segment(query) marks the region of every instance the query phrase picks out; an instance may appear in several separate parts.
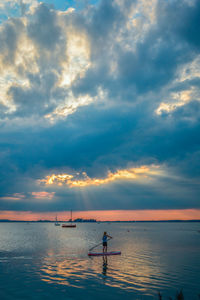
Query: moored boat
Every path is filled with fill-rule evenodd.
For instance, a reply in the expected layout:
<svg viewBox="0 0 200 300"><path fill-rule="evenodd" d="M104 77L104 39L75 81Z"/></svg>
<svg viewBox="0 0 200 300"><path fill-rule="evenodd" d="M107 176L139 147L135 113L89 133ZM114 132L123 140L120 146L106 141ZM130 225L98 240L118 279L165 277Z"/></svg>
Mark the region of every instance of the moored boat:
<svg viewBox="0 0 200 300"><path fill-rule="evenodd" d="M62 224L62 227L65 228L75 228L76 226L76 224L72 224L72 211L71 209L71 217L70 221L71 223L69 224Z"/></svg>
<svg viewBox="0 0 200 300"><path fill-rule="evenodd" d="M70 227L75 228L76 226L76 224L62 224L62 227L67 228L72 228Z"/></svg>
<svg viewBox="0 0 200 300"><path fill-rule="evenodd" d="M60 226L60 224L57 219L57 214L56 216L54 225L56 226Z"/></svg>

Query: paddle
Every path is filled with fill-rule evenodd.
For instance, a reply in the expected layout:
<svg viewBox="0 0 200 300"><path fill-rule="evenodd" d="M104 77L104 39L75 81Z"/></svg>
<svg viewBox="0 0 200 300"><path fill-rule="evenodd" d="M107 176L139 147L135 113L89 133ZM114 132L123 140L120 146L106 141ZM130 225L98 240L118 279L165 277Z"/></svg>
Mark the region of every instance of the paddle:
<svg viewBox="0 0 200 300"><path fill-rule="evenodd" d="M95 248L102 244L102 242L89 249L89 251L91 251ZM110 238L106 241L108 241L112 238Z"/></svg>

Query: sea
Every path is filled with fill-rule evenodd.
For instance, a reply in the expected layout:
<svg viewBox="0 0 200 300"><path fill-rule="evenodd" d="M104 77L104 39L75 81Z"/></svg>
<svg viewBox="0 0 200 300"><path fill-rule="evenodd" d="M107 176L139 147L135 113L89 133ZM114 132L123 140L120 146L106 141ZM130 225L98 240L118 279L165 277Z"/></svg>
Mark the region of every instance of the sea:
<svg viewBox="0 0 200 300"><path fill-rule="evenodd" d="M25 222L21 223L15 222L0 222L0 300L20 299L79 300L108 300L170 299L176 299L178 293L182 291L185 300L198 300L200 293L200 222L124 222L77 223L77 228L63 228L52 223L38 222ZM108 243L108 251L121 251L121 255L104 257L88 257L88 250L101 242L104 230L113 237ZM101 245L93 250L98 252L103 250Z"/></svg>

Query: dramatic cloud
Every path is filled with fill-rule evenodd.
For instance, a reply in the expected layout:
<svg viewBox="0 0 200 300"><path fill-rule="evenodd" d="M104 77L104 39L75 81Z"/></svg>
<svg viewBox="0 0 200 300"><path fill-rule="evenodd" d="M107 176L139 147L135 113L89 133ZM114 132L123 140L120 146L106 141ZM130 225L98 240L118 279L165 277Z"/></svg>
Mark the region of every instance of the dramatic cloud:
<svg viewBox="0 0 200 300"><path fill-rule="evenodd" d="M72 208L80 210L145 209L195 209L200 207L199 199L200 137L200 41L198 29L200 24L200 4L198 0L187 1L127 0L71 1L67 4L61 1L54 6L47 1L0 1L0 199L0 209L7 211L61 211Z"/></svg>
<svg viewBox="0 0 200 300"><path fill-rule="evenodd" d="M77 173L76 176L68 174L60 174L56 175L54 174L46 177L46 179L43 179L38 182L43 183L44 183L48 185L55 184L60 185L65 184L69 186L70 187L83 187L95 185L96 186L107 184L114 181L119 180L140 180L145 178L149 176L152 176L159 175L159 171L156 170L156 167L153 167L149 168L145 166L143 166L139 168L133 168L125 170L118 170L114 173L108 172L107 177L102 179L103 178L91 178L84 172L82 172L82 174Z"/></svg>

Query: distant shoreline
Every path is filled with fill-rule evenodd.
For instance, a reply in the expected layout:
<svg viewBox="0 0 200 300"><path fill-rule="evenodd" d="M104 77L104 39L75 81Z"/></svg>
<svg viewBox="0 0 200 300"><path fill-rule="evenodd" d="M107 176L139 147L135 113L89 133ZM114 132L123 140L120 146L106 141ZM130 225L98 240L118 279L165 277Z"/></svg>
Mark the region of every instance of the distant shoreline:
<svg viewBox="0 0 200 300"><path fill-rule="evenodd" d="M113 221L100 221L92 220L94 221L87 220L77 221L73 221L73 223L181 223L185 222L190 223L200 222L200 219L196 219L192 220L150 220L130 221L119 221L121 220ZM47 220L39 220L35 221L33 220L29 221L19 220L0 220L0 223L11 223L15 222L20 223L55 223L55 221ZM71 221L64 221L60 220L59 223L67 223Z"/></svg>

